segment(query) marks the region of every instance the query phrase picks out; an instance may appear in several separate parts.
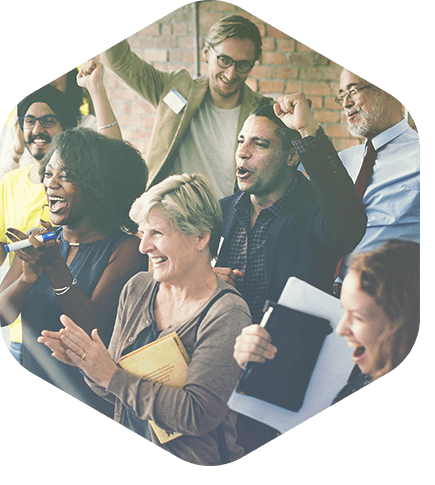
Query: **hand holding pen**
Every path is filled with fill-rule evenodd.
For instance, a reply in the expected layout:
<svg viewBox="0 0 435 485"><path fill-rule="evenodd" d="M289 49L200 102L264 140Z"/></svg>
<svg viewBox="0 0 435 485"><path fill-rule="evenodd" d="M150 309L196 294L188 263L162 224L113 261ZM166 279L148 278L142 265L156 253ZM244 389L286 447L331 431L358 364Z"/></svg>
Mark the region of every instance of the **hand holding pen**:
<svg viewBox="0 0 435 485"><path fill-rule="evenodd" d="M27 248L32 246L32 243L29 237L25 239L22 239L4 246L5 251L7 255L7 253ZM35 236L36 240L43 242L55 239L56 235L54 231L43 233ZM11 239L11 233L7 231L6 235Z"/></svg>
<svg viewBox="0 0 435 485"><path fill-rule="evenodd" d="M18 243L27 247L19 249L15 248L15 254L22 262L23 274L26 281L33 282L44 272L46 266L52 265L60 255L58 248L58 242L54 239L43 242L37 238L54 231L50 223L41 221L41 227L34 228L30 230L26 234L16 229L8 228L6 234L13 244Z"/></svg>
<svg viewBox="0 0 435 485"><path fill-rule="evenodd" d="M270 308L266 311L260 324L254 324L244 328L241 334L236 338L233 357L241 368L245 369L246 364L250 362L257 362L264 363L268 359L273 359L278 349L271 342L271 337L264 327L273 309L269 307Z"/></svg>

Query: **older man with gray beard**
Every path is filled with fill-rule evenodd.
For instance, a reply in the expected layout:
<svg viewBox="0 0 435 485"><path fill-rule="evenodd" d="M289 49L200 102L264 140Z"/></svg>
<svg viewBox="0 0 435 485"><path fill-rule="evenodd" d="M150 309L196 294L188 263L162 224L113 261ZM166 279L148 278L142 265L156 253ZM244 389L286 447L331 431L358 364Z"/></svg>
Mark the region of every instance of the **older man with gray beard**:
<svg viewBox="0 0 435 485"><path fill-rule="evenodd" d="M358 189L358 179L359 173L365 171L366 167L362 170L363 160L371 156L366 154L373 148L372 165L367 170L366 180L359 188L368 221L365 235L353 252L361 252L371 250L392 238L410 239L419 242L420 234L420 152L419 137L416 131L412 129L404 118L404 109L400 102L389 94L349 71L345 69L341 72L339 93L335 100L344 109L347 120L348 130L354 136L365 137L365 143L340 151L339 156ZM345 258L343 262L338 268L339 272L334 291L339 296L340 282L346 272Z"/></svg>

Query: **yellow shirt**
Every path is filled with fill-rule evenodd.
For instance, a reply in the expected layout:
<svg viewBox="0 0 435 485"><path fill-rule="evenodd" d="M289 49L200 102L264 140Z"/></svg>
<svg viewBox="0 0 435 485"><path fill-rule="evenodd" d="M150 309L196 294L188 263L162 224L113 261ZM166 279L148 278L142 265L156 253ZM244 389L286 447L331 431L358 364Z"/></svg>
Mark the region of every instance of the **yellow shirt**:
<svg viewBox="0 0 435 485"><path fill-rule="evenodd" d="M42 184L35 184L30 181L29 175L33 165L29 165L21 169L15 169L4 175L0 182L0 242L9 242L5 234L7 228L15 228L25 232L32 228L40 225L40 218L47 221L49 220L48 207L44 207L47 201L44 189ZM21 331L21 320L20 316L14 323L9 326L10 330L10 338L12 342L22 342ZM13 253L9 253L9 264L12 265Z"/></svg>

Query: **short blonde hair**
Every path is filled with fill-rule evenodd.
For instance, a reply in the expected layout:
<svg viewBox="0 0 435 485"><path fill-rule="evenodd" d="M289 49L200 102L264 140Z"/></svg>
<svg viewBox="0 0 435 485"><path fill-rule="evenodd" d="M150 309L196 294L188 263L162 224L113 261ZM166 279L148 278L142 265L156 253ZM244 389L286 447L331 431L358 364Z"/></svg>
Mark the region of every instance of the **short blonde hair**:
<svg viewBox="0 0 435 485"><path fill-rule="evenodd" d="M204 41L205 45L214 47L229 38L234 37L241 39L249 38L255 44L255 61L259 59L262 51L262 38L258 26L247 18L240 15L230 15L221 19L212 25Z"/></svg>
<svg viewBox="0 0 435 485"><path fill-rule="evenodd" d="M186 174L170 176L158 184L152 187L134 202L130 211L130 218L139 225L147 220L152 209L160 208L171 223L182 233L188 235L205 233L210 234L209 249L211 258L215 258L222 230L222 212L219 202L209 181L204 175L197 173L190 175Z"/></svg>

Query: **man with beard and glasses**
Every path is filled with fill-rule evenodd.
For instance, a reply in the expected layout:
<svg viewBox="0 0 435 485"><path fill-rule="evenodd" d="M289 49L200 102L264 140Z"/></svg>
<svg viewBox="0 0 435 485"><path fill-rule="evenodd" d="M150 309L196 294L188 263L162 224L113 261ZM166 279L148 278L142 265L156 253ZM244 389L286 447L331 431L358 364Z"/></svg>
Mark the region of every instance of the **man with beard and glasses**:
<svg viewBox="0 0 435 485"><path fill-rule="evenodd" d="M61 91L50 85L46 85L26 97L18 104L17 113L26 148L32 156L33 163L22 168L12 170L5 174L0 181L0 267L5 262L7 255L3 246L10 241L6 235L9 227L25 232L40 225L40 219L48 221L48 210L43 209L48 201L39 174L40 162L48 152L54 136L64 130L76 127L77 123L76 112L69 98ZM77 83L88 90L94 105L98 129L101 133L113 138L122 139L122 135L107 97L103 81L103 65L94 59L83 63L77 77ZM9 350L19 362L21 355L21 324L18 320L9 326ZM9 253L9 264L12 265L13 253Z"/></svg>
<svg viewBox="0 0 435 485"><path fill-rule="evenodd" d="M103 61L119 78L156 109L155 121L146 156L149 172L149 188L171 175L176 174L199 172L207 176L219 198L233 193L236 185L234 155L237 145L237 135L250 112L258 106L273 103L272 99L255 92L245 83L261 53L262 39L258 28L254 23L240 15L230 15L213 24L204 40L203 54L208 66L208 73L194 80L185 68L172 72L161 72L131 51L129 44L126 39L104 52Z"/></svg>
<svg viewBox="0 0 435 485"><path fill-rule="evenodd" d="M389 94L344 68L341 74L339 93L335 100L344 110L347 120L348 131L355 137L365 137L365 143L341 151L339 155L351 178L356 181L365 155L371 142L376 153L374 164L365 191L362 187L362 200L368 220L366 234L353 252L364 252L372 250L393 238L408 239L419 243L420 229L420 152L419 137L404 118L404 109L400 102ZM345 259L337 270L339 274L334 287L334 293L339 296L342 280L346 273Z"/></svg>
<svg viewBox="0 0 435 485"><path fill-rule="evenodd" d="M7 121L1 133L0 146L0 178L9 171L18 168L22 168L33 163L33 156L26 148L23 137L23 132L19 124L17 117L17 110L14 109ZM71 102L77 119L77 126L83 127L96 128L96 121L87 91L77 83L77 74L81 68L74 68L67 73L54 80L50 84L67 95Z"/></svg>

